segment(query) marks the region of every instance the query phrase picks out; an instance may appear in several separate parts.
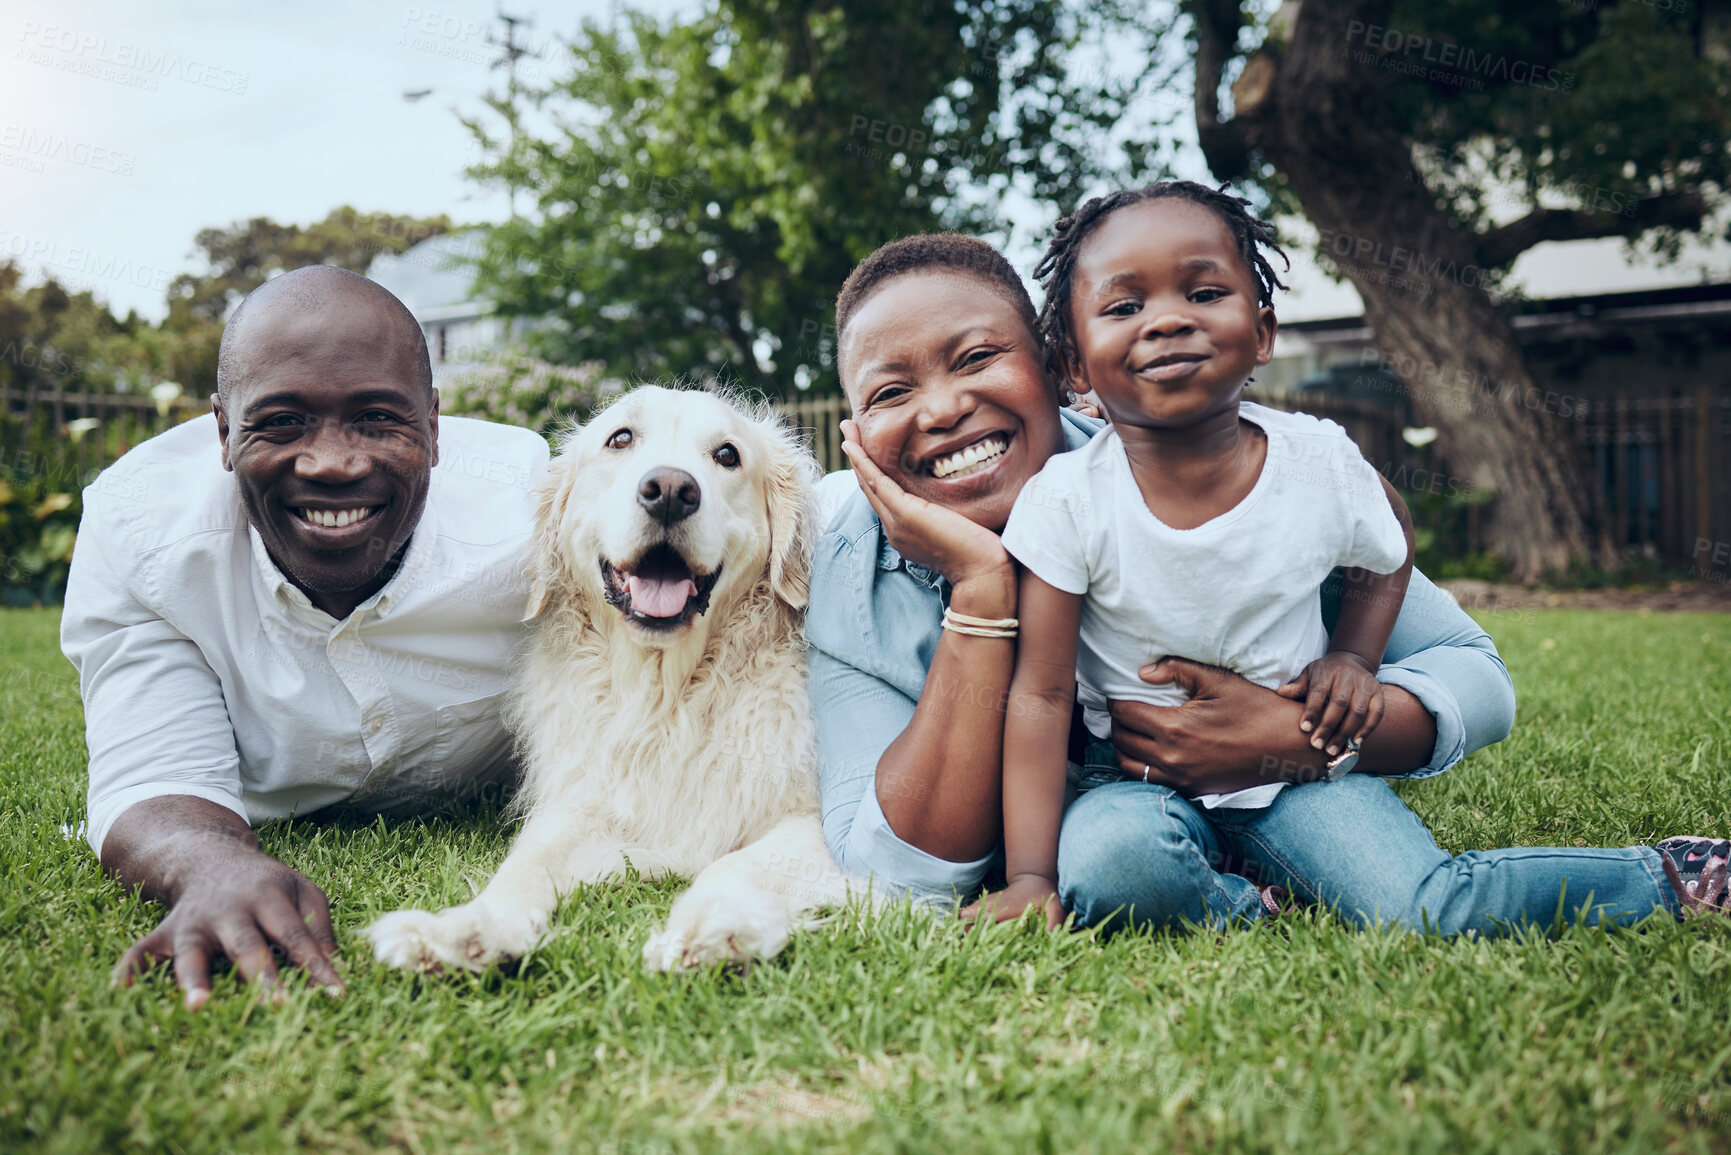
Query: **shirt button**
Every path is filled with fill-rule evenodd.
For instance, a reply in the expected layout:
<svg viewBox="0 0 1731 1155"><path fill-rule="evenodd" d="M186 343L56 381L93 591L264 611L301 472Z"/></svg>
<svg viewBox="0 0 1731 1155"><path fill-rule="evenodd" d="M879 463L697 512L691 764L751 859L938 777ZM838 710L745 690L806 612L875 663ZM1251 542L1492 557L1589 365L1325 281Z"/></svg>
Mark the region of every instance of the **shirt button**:
<svg viewBox="0 0 1731 1155"><path fill-rule="evenodd" d="M370 733L377 733L382 727L384 723L382 716L375 716L367 722L367 728Z"/></svg>

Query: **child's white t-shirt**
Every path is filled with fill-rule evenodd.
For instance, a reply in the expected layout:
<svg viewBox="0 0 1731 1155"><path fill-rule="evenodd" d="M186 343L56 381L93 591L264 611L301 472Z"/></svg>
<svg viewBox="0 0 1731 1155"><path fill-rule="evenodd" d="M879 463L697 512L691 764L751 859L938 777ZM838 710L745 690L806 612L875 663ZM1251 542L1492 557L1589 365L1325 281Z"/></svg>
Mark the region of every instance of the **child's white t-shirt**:
<svg viewBox="0 0 1731 1155"><path fill-rule="evenodd" d="M1193 529L1172 529L1153 516L1138 489L1117 431L1108 427L1081 449L1056 455L1022 489L1002 536L1004 547L1024 566L1056 589L1083 596L1078 653L1079 697L1091 735L1110 736L1109 699L1176 705L1186 699L1177 684L1151 685L1137 677L1139 667L1167 655L1225 667L1268 689L1284 683L1325 652L1329 641L1321 619L1319 587L1335 566L1360 567L1376 573L1394 572L1406 559L1405 537L1384 493L1378 474L1343 429L1332 421L1241 402L1240 417L1261 427L1267 435L1266 461L1253 488L1234 508ZM1204 807L1260 807L1270 804L1284 782L1197 798Z"/></svg>

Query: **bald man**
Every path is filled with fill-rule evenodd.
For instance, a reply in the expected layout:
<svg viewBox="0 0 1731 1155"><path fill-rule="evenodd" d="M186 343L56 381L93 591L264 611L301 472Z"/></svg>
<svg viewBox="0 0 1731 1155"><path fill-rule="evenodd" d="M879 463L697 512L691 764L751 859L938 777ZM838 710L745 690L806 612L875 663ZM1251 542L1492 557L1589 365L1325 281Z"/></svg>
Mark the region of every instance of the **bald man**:
<svg viewBox="0 0 1731 1155"><path fill-rule="evenodd" d="M333 993L341 991L327 901L320 886L261 851L252 824L344 806L361 812L416 813L508 779L513 767L499 709L527 595L523 571L531 521L530 489L548 464L547 444L530 431L453 417L441 421L422 330L407 309L378 284L322 265L281 275L250 295L231 318L222 340L213 412L134 448L88 489L65 601L61 647L79 670L89 750L88 838L106 871L171 909L156 930L131 947L116 966L117 982L167 958L192 1009L209 998L211 961L225 955L248 981L276 984L272 947Z"/></svg>

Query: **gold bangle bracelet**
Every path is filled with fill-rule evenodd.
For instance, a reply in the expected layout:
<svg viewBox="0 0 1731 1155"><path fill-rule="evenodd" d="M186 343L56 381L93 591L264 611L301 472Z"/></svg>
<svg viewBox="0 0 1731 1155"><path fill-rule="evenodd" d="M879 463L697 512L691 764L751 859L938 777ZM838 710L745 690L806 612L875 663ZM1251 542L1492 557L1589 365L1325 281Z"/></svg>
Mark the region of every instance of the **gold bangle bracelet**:
<svg viewBox="0 0 1731 1155"><path fill-rule="evenodd" d="M988 619L965 614L946 607L944 617L946 621L954 624L984 629L1008 630L1015 631L1019 626L1019 619L1015 618Z"/></svg>

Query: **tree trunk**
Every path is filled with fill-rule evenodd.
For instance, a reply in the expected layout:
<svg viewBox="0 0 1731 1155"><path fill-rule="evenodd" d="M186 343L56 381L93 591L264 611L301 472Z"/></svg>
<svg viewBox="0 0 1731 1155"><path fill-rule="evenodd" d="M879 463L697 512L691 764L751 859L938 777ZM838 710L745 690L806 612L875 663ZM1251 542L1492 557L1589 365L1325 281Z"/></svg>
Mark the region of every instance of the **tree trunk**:
<svg viewBox="0 0 1731 1155"><path fill-rule="evenodd" d="M1584 556L1605 564L1615 554L1602 531L1604 501L1566 422L1565 405L1535 389L1511 329L1489 296L1474 234L1458 229L1434 201L1413 164L1408 140L1386 117L1386 72L1351 58L1342 34L1352 20L1376 21L1388 6L1351 0L1304 0L1289 47L1278 56L1260 54L1231 121L1219 122L1208 78L1198 69L1197 114L1199 130L1219 140L1229 129L1280 171L1323 238L1320 247L1358 291L1382 353L1404 382L1420 420L1438 429L1441 453L1473 488L1495 491L1487 513L1487 545L1525 583ZM1212 150L1209 161L1223 180L1241 174L1221 172Z"/></svg>
<svg viewBox="0 0 1731 1155"><path fill-rule="evenodd" d="M1578 403L1535 388L1509 325L1482 289L1460 283L1461 270L1474 268L1469 260L1455 263L1455 276L1401 274L1379 264L1357 265L1343 257L1344 270L1365 301L1365 316L1384 358L1402 379L1420 422L1437 428L1443 454L1460 480L1451 478L1451 488L1493 491L1485 531L1487 549L1509 564L1514 580L1529 583L1576 560L1608 561L1609 545L1600 540L1603 500L1566 420ZM1350 235L1370 241L1372 258L1395 263L1395 238L1411 235L1364 211L1349 217L1334 217L1329 197L1299 194L1308 216L1329 236ZM1421 259L1425 267L1449 268L1450 260L1425 252Z"/></svg>

